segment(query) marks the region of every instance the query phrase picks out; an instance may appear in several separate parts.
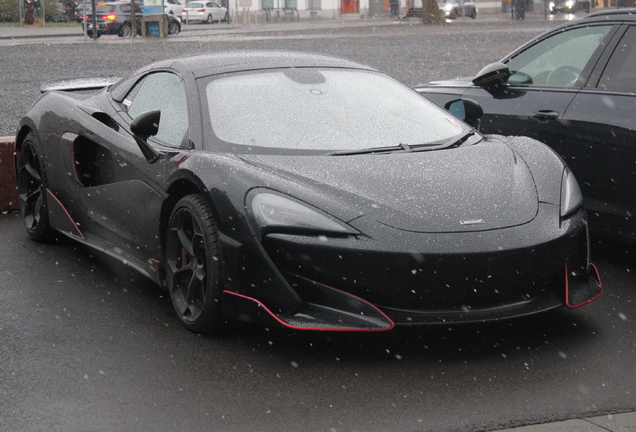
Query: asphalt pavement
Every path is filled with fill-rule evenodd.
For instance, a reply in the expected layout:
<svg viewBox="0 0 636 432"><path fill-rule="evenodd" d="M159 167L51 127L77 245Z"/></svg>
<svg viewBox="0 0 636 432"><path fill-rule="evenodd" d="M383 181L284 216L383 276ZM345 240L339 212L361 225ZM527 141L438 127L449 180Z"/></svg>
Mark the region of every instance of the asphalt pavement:
<svg viewBox="0 0 636 432"><path fill-rule="evenodd" d="M206 25L196 24L184 25L180 35L169 37L176 38L193 37L224 34L235 34L259 32L277 32L309 30L319 28L325 29L338 27L394 25L418 25L415 21L408 22L391 19L387 17L354 19L332 19L302 20L295 22L263 22L236 24L218 24ZM623 413L610 415L571 419L563 421L525 426L497 431L499 432L636 432L636 413ZM83 34L81 27L75 26L68 27L0 27L0 44L13 43L34 43L63 38L80 42L87 39ZM479 16L478 22L499 21L510 20L510 16L506 14L483 14ZM544 20L547 18L541 13L534 12L526 15L526 20ZM547 17L556 24L565 18L561 16L551 16ZM107 39L102 37L98 41Z"/></svg>

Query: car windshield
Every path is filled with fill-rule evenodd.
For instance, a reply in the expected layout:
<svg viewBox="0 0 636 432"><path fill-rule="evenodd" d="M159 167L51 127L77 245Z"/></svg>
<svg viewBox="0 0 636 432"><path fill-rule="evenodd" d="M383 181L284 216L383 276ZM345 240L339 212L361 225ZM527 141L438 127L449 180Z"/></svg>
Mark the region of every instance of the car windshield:
<svg viewBox="0 0 636 432"><path fill-rule="evenodd" d="M354 150L389 146L429 144L436 143L442 144L466 133L467 126L402 84L382 74L368 71L303 68L293 68L254 73L241 73L206 79L204 92L211 128L216 138L226 143L261 147L306 150Z"/></svg>

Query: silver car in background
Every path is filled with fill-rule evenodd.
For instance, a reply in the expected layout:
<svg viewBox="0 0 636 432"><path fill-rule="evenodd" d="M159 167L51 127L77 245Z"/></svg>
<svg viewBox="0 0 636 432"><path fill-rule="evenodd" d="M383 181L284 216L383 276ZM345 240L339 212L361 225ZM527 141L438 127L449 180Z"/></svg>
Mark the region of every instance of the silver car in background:
<svg viewBox="0 0 636 432"><path fill-rule="evenodd" d="M209 23L227 21L227 8L220 6L216 3L211 1L194 1L188 3L183 10L182 15L182 21L186 22L193 21L197 21Z"/></svg>

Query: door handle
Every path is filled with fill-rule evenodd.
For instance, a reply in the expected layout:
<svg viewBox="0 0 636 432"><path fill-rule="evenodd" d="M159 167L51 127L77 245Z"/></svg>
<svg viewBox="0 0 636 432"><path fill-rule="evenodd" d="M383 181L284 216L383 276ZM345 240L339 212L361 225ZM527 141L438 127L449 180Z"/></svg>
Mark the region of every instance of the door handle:
<svg viewBox="0 0 636 432"><path fill-rule="evenodd" d="M532 117L537 119L540 121L555 120L559 118L559 113L555 111L547 110L540 110L532 114Z"/></svg>

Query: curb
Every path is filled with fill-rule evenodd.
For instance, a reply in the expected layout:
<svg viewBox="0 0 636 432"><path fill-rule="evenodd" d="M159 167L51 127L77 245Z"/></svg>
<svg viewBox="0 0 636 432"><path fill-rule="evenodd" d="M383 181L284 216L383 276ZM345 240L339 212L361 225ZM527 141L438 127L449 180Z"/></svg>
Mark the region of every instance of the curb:
<svg viewBox="0 0 636 432"><path fill-rule="evenodd" d="M6 212L18 209L18 198L17 187L14 164L15 146L14 137L0 137L0 212Z"/></svg>

